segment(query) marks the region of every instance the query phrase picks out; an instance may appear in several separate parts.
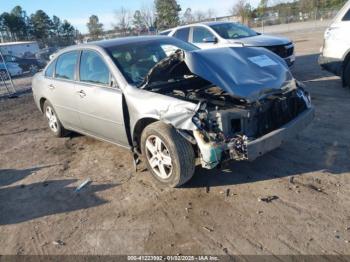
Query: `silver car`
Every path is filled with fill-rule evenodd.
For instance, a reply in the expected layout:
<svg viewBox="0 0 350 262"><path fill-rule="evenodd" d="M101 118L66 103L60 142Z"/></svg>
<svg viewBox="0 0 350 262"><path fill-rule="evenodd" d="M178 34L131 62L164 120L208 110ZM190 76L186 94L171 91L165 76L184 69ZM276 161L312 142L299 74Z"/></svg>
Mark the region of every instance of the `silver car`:
<svg viewBox="0 0 350 262"><path fill-rule="evenodd" d="M182 26L169 30L164 31L159 34L172 36L184 41L189 42L203 49L211 48L232 47L242 46L253 47L263 47L275 53L284 59L288 66L292 66L295 62L294 45L292 41L287 38L283 37L264 34L261 34L240 23L226 22L204 22L200 23Z"/></svg>
<svg viewBox="0 0 350 262"><path fill-rule="evenodd" d="M130 149L134 154L146 162L148 168L156 179L169 186L174 187L184 184L193 176L197 162L204 168L211 169L217 166L223 161L231 159L239 161L252 160L278 147L286 139L300 131L309 124L315 114L309 96L292 76L287 66L280 57L262 48L228 48L201 50L190 44L174 38L158 36L116 39L69 47L59 52L43 71L34 76L32 86L35 103L47 119L51 131L58 137L66 135L68 129Z"/></svg>

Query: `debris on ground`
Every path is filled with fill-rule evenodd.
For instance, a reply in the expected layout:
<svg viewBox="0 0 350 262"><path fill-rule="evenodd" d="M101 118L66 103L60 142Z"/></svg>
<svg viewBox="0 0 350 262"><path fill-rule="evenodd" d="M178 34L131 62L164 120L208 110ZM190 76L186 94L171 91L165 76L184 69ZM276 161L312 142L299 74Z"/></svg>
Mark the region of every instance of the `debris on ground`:
<svg viewBox="0 0 350 262"><path fill-rule="evenodd" d="M230 189L227 189L226 192L226 197L229 197L230 195Z"/></svg>
<svg viewBox="0 0 350 262"><path fill-rule="evenodd" d="M258 199L259 202L264 202L269 203L275 200L279 199L279 197L274 195L275 196L260 197Z"/></svg>
<svg viewBox="0 0 350 262"><path fill-rule="evenodd" d="M206 226L202 226L202 228L209 232L213 232L214 230L214 229Z"/></svg>
<svg viewBox="0 0 350 262"><path fill-rule="evenodd" d="M206 188L206 193L209 193L210 191L210 187L208 185Z"/></svg>
<svg viewBox="0 0 350 262"><path fill-rule="evenodd" d="M89 177L88 179L87 179L82 183L75 189L75 192L79 192L80 190L86 186L91 183L91 181Z"/></svg>
<svg viewBox="0 0 350 262"><path fill-rule="evenodd" d="M56 240L52 242L53 245L60 246L64 246L65 244L66 243L61 240Z"/></svg>

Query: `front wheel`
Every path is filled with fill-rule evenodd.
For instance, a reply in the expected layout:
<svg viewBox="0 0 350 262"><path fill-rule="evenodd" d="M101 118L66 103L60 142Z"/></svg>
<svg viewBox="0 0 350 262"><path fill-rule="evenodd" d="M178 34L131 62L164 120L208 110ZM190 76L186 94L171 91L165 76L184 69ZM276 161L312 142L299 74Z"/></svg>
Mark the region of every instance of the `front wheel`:
<svg viewBox="0 0 350 262"><path fill-rule="evenodd" d="M195 168L195 158L193 149L190 143L183 138L173 127L161 122L156 122L146 127L142 134L141 141L141 147L144 159L145 159L148 169L157 180L166 185L172 187L177 187L183 185L192 178Z"/></svg>

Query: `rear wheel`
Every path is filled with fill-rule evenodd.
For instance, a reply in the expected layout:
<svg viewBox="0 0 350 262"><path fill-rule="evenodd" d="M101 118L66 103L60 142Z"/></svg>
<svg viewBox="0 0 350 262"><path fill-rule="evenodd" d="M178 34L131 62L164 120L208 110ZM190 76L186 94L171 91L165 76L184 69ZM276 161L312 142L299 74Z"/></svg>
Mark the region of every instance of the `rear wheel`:
<svg viewBox="0 0 350 262"><path fill-rule="evenodd" d="M350 87L350 61L348 61L346 66L344 70L343 77L344 85L348 87Z"/></svg>
<svg viewBox="0 0 350 262"><path fill-rule="evenodd" d="M48 123L48 125L52 133L57 137L64 137L66 133L66 130L65 130L57 116L57 115L53 107L49 101L45 101L43 108L44 112L44 115Z"/></svg>
<svg viewBox="0 0 350 262"><path fill-rule="evenodd" d="M147 165L148 169L157 180L166 185L172 187L178 187L190 180L194 173L195 167L195 157L191 144L178 134L174 128L162 122L156 122L146 127L142 134L141 141L141 147L143 155Z"/></svg>

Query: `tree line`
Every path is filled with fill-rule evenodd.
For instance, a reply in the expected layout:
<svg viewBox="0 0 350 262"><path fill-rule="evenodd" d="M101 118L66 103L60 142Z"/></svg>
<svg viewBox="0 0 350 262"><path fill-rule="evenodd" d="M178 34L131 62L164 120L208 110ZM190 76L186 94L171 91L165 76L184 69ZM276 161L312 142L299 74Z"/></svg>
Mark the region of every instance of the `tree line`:
<svg viewBox="0 0 350 262"><path fill-rule="evenodd" d="M14 41L29 41L34 40L38 42L41 47L50 46L65 46L74 44L74 40L81 34L66 20L62 20L55 15L51 18L42 10L37 10L34 14L27 15L26 11L20 6L16 6L9 12L3 12L0 16L0 38L1 42Z"/></svg>
<svg viewBox="0 0 350 262"><path fill-rule="evenodd" d="M104 30L104 26L100 21L97 15L91 15L86 24L90 40L95 40L108 37L108 34L121 36L146 34L153 33L180 25L207 20L213 20L217 15L214 9L209 9L206 11L193 10L190 8L183 10L176 0L154 0L153 6L144 6L132 12L122 7L115 12L115 19L112 25L113 29L108 31ZM12 41L35 40L42 46L65 46L74 44L75 40L83 40L83 35L66 20L61 20L58 16L49 17L43 10L39 10L29 16L20 6L16 6L9 12L5 12L0 15L0 41ZM236 0L232 7L226 15L239 17L242 23L247 23L253 19L261 19L269 13L277 13L282 17L287 17L287 20L282 22L290 22L293 17L297 17L300 13L313 12L328 8L339 8L348 0L295 0L291 1L279 0L261 0L257 8L252 8L249 0Z"/></svg>

